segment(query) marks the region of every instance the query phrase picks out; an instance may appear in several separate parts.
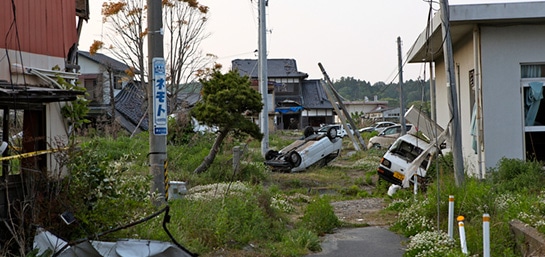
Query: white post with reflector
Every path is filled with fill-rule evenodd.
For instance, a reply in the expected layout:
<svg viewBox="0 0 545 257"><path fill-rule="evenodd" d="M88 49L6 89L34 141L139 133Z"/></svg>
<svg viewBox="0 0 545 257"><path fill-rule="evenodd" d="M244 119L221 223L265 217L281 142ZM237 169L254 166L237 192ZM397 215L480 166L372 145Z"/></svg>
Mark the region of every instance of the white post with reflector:
<svg viewBox="0 0 545 257"><path fill-rule="evenodd" d="M465 234L464 221L464 217L462 216L458 216L457 220L458 220L459 231L460 237L460 241L462 253L467 254L468 254L467 245Z"/></svg>
<svg viewBox="0 0 545 257"><path fill-rule="evenodd" d="M483 257L490 257L490 218L489 214L485 213L484 215L483 213Z"/></svg>
<svg viewBox="0 0 545 257"><path fill-rule="evenodd" d="M454 216L454 197L453 195L449 195L448 214L448 235L451 239L455 238L453 236Z"/></svg>

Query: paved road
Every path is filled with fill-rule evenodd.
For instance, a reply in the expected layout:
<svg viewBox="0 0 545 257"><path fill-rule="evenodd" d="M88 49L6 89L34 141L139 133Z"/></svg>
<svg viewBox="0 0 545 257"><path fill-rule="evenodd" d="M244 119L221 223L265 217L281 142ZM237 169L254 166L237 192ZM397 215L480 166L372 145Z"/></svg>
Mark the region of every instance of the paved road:
<svg viewBox="0 0 545 257"><path fill-rule="evenodd" d="M366 227L362 228L357 228L341 229L332 234L326 235L321 245L322 247L322 252L309 255L306 256L310 257L312 256L321 257L374 257L378 256L383 257L402 257L404 252L404 245L401 243L407 239L390 231L385 228L377 227Z"/></svg>

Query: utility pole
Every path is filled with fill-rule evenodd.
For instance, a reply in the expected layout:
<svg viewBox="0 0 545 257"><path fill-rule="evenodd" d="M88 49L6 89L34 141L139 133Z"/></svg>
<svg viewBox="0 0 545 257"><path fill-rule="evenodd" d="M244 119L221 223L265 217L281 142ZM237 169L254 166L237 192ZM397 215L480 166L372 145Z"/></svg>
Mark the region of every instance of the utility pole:
<svg viewBox="0 0 545 257"><path fill-rule="evenodd" d="M444 40L443 46L443 50L446 72L448 100L452 121L450 124L450 128L454 168L455 182L458 187L464 184L464 170L461 139L461 133L459 112L457 102L458 104L455 76L453 68L454 66L451 37L450 33L449 8L448 0L440 0L441 7L442 27L442 32Z"/></svg>
<svg viewBox="0 0 545 257"><path fill-rule="evenodd" d="M263 134L263 138L261 142L261 148L262 156L266 156L265 155L269 148L269 139L268 116L268 84L267 61L266 34L266 7L268 0L259 0L259 30L258 67L259 74L258 77L263 104L263 109L261 113L261 133Z"/></svg>
<svg viewBox="0 0 545 257"><path fill-rule="evenodd" d="M399 72L398 70L399 76L399 88L400 110L400 117L401 131L401 135L407 134L406 133L405 114L405 109L403 89L403 70L402 55L401 42L401 38L399 37L397 38L398 54L398 66Z"/></svg>
<svg viewBox="0 0 545 257"><path fill-rule="evenodd" d="M167 181L165 181L165 164L167 156L166 146L167 124L167 106L165 64L163 53L162 0L147 0L148 12L148 65L149 73L148 100L149 139L149 151L150 173L152 176L151 193L158 193L158 199L152 199L153 203L158 206L164 203L166 199L165 194L165 188Z"/></svg>
<svg viewBox="0 0 545 257"><path fill-rule="evenodd" d="M326 82L324 88L324 90L340 119L343 126L347 132L351 141L353 142L354 147L356 151L360 151L362 149L367 150L366 146L363 139L358 131L356 131L356 126L342 101L342 98L334 88L333 85L322 64L318 62L318 65L321 70L323 75ZM349 129L345 121L348 120L352 129ZM359 147L358 143L361 144L362 148ZM336 100L332 97L335 95ZM336 101L339 105L337 107ZM329 92L330 90L333 96ZM339 106L342 111L339 110Z"/></svg>

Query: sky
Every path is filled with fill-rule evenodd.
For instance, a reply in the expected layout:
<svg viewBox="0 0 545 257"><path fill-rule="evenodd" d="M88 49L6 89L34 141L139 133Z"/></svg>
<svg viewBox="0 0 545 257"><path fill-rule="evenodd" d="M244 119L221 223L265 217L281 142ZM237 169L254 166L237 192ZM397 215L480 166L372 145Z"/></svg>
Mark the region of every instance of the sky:
<svg viewBox="0 0 545 257"><path fill-rule="evenodd" d="M367 81L373 84L377 82L398 83L398 52L397 37L401 39L402 59L405 63L407 52L426 27L430 6L426 0L345 0L341 1L323 0L269 0L266 12L266 41L267 55L269 59L278 58L296 59L298 71L309 74L309 79L325 78L317 63L321 63L330 79L334 81L346 76ZM259 25L258 20L258 0L199 0L200 3L209 7L209 20L205 30L210 35L201 44L201 50L205 53L211 53L218 57L217 62L223 65L225 71L231 67L231 61L235 59L257 59ZM79 49L87 51L94 40L107 39L106 33L112 33L102 23L100 12L102 1L90 1L90 20L83 28ZM403 68L403 80L430 79L425 64L407 64ZM450 5L463 4L520 2L520 0L449 0ZM438 1L434 1L432 14L439 10ZM524 0L528 2L536 0Z"/></svg>

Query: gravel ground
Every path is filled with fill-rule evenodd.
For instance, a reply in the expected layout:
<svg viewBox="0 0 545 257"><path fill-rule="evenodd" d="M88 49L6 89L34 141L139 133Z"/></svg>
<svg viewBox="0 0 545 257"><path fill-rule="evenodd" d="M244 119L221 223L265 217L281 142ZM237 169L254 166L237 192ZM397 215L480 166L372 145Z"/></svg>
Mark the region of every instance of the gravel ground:
<svg viewBox="0 0 545 257"><path fill-rule="evenodd" d="M331 204L334 208L334 212L341 221L352 224L363 225L387 227L392 223L395 216L394 214L388 214L380 211L387 207L382 198L363 198L363 199L343 201L339 202L332 202Z"/></svg>

